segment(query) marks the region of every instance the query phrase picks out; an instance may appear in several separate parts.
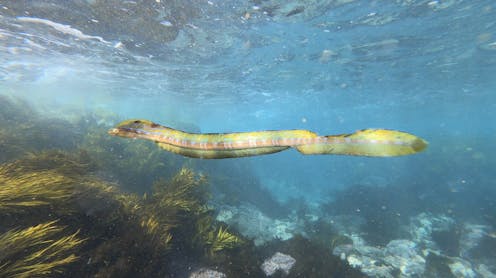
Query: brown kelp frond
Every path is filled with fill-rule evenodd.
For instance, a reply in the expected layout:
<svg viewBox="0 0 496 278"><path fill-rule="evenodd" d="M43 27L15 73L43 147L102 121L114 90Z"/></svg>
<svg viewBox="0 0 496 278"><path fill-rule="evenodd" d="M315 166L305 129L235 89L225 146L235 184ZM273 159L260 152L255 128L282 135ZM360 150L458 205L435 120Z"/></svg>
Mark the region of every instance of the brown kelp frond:
<svg viewBox="0 0 496 278"><path fill-rule="evenodd" d="M60 152L42 152L11 163L0 164L0 211L8 212L19 211L41 206L46 206L55 209L56 213L66 213L79 209L96 200L110 200L117 192L115 186L87 174L90 170L90 164L84 156L77 156Z"/></svg>
<svg viewBox="0 0 496 278"><path fill-rule="evenodd" d="M55 151L44 151L37 153L30 153L24 158L5 165L5 169L2 173L5 175L10 174L15 174L19 172L34 172L48 170L53 170L67 177L80 176L88 173L94 169L94 166L85 152L81 152L78 154L73 154L60 151Z"/></svg>
<svg viewBox="0 0 496 278"><path fill-rule="evenodd" d="M206 239L210 238L209 237L209 233L216 228L213 226L214 218L208 213L203 213L196 221L196 232L194 240L199 242L201 244L205 243Z"/></svg>
<svg viewBox="0 0 496 278"><path fill-rule="evenodd" d="M125 194L119 193L114 195L114 199L118 201L121 204L124 211L129 214L138 214L142 211L143 205L143 199L139 196L135 194Z"/></svg>
<svg viewBox="0 0 496 278"><path fill-rule="evenodd" d="M0 261L6 260L4 258L10 254L16 253L21 251L25 248L30 248L37 245L47 243L47 241L42 240L52 236L56 233L60 232L63 228L54 224L58 221L52 221L46 223L31 227L21 230L11 230L5 233L0 236Z"/></svg>
<svg viewBox="0 0 496 278"><path fill-rule="evenodd" d="M165 224L159 222L156 217L153 215L147 218L143 218L141 222L141 226L144 230L146 235L148 235L152 241L156 242L162 246L160 247L168 247L169 242L172 240L172 236L169 232L171 227Z"/></svg>
<svg viewBox="0 0 496 278"><path fill-rule="evenodd" d="M205 207L206 201L209 197L206 185L206 178L202 175L198 175L192 170L187 168L183 168L170 180L160 180L154 184L153 189L154 190L152 198L159 210L178 210L193 213L200 213L206 209Z"/></svg>
<svg viewBox="0 0 496 278"><path fill-rule="evenodd" d="M77 257L73 253L76 249L84 240L77 237L79 232L64 236L59 235L65 228L57 225L55 220L46 223L20 230L10 230L0 236L0 273L8 277L33 277L48 276L53 273L61 271L61 267L69 263L76 261Z"/></svg>
<svg viewBox="0 0 496 278"><path fill-rule="evenodd" d="M190 169L184 168L169 180L162 179L156 182L153 186L153 193L151 197L143 196L142 209L135 210L141 221L141 226L147 235L153 240L167 247L173 236L177 234L177 239L186 238L192 239L188 235L194 236L195 224L196 219L203 213L207 211L206 202L208 196L205 184L206 180L202 175L198 175Z"/></svg>
<svg viewBox="0 0 496 278"><path fill-rule="evenodd" d="M209 247L209 254L213 254L222 250L227 249L233 248L238 246L243 242L240 238L233 234L226 229L221 226L216 230L214 230L208 233L208 237L206 238L206 242Z"/></svg>
<svg viewBox="0 0 496 278"><path fill-rule="evenodd" d="M205 251L206 256L213 257L220 251L233 248L242 245L244 240L232 233L225 227L221 225L213 218L212 213L210 211L203 213L196 218L196 224L192 242L197 248L200 248Z"/></svg>
<svg viewBox="0 0 496 278"><path fill-rule="evenodd" d="M52 171L18 173L18 175L13 175L7 171L11 170L11 165L0 165L0 211L12 210L16 210L44 205L48 205L56 203L67 202L72 197L74 189L71 179Z"/></svg>

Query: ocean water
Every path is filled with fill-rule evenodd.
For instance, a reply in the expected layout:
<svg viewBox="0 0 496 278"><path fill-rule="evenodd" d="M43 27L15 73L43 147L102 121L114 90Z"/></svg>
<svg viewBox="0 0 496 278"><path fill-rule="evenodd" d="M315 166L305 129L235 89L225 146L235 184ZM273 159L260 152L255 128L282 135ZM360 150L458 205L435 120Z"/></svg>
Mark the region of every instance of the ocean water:
<svg viewBox="0 0 496 278"><path fill-rule="evenodd" d="M262 264L278 251L296 260L290 270L281 270L272 277L469 277L496 277L496 146L496 2L488 0L456 0L434 1L412 0L382 1L337 0L291 1L265 0L237 1L150 1L89 0L49 1L8 0L0 2L0 160L5 165L51 150L73 154L84 152L90 161L102 162L91 176L113 184L117 191L140 196L142 208L154 195L152 184L161 178L169 179L184 166L206 176L209 182L209 207L212 227L222 226L243 239L244 245L204 254L203 250L214 243L192 243L200 233L194 230L191 237L176 227L187 227L197 215L180 218L169 231L172 236L171 247L159 251L147 246L127 254L104 251L125 248L130 241L125 222L113 222L102 216L115 209L108 201L77 196L79 214L69 215L55 205L44 207L40 215L7 210L0 205L0 250L14 240L4 237L7 232L56 220L65 227L70 225L86 239L75 253L78 259L45 272L34 266L32 275L69 277L140 277L269 277ZM186 158L163 151L150 142L112 137L104 132L124 119L144 119L189 132L214 133L267 130L304 129L323 135L350 133L367 128L385 128L413 133L429 142L428 148L419 154L388 158L324 155L302 155L294 149L263 156L214 160ZM13 277L21 271L10 267L10 261L22 259L22 255L0 256L0 276ZM0 186L11 188L13 180L0 178ZM6 190L0 194L0 202L11 203ZM275 256L286 267L293 260ZM172 216L156 213L159 222ZM46 256L45 262L64 259ZM94 232L92 225L109 232ZM24 259L24 264L36 266L35 262ZM146 213L160 210L152 205ZM5 169L4 177L16 171Z"/></svg>

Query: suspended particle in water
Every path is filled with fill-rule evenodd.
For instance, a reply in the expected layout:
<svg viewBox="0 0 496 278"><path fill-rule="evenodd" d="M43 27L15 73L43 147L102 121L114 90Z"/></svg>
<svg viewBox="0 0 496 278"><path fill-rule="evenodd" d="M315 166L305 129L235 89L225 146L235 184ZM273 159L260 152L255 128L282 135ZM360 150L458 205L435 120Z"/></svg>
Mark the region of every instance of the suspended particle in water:
<svg viewBox="0 0 496 278"><path fill-rule="evenodd" d="M164 20L159 23L162 25L168 27L172 27L173 25L170 21L166 20Z"/></svg>

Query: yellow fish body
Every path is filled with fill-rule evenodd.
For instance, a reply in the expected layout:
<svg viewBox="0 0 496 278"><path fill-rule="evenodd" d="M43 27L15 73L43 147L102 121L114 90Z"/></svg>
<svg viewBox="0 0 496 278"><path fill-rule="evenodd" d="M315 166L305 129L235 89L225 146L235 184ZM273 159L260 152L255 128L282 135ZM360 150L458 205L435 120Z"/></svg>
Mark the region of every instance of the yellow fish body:
<svg viewBox="0 0 496 278"><path fill-rule="evenodd" d="M275 153L292 147L304 154L330 154L387 157L413 154L421 151L427 147L426 141L414 135L401 131L378 129L366 129L349 134L322 136L307 130L290 130L223 133L189 133L157 124L147 120L126 120L110 130L109 134L122 137L147 139L155 142L164 150L189 157L211 159L243 157Z"/></svg>

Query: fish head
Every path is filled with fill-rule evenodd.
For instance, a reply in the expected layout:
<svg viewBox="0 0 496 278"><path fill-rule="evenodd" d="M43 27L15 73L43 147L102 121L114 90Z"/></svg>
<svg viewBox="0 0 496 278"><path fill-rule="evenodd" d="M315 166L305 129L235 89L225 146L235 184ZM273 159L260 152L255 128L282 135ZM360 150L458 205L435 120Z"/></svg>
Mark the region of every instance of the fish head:
<svg viewBox="0 0 496 278"><path fill-rule="evenodd" d="M152 122L147 120L127 120L120 123L116 126L108 131L108 134L115 136L130 138L138 138L143 136L147 134L146 129L155 125L157 125Z"/></svg>

